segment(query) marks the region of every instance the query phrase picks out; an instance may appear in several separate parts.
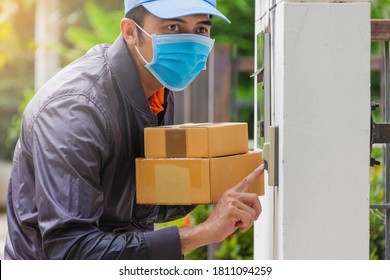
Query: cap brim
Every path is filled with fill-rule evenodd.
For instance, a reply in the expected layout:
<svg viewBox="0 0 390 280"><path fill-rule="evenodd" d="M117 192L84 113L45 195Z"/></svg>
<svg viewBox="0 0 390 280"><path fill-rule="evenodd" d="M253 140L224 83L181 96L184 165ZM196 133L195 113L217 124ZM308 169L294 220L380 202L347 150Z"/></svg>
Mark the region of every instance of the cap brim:
<svg viewBox="0 0 390 280"><path fill-rule="evenodd" d="M164 1L155 1L142 3L143 6L150 12L157 17L165 19L176 18L189 15L200 14L208 14L213 15L219 17L229 23L231 21L227 18L213 6L205 1L193 0L166 0Z"/></svg>

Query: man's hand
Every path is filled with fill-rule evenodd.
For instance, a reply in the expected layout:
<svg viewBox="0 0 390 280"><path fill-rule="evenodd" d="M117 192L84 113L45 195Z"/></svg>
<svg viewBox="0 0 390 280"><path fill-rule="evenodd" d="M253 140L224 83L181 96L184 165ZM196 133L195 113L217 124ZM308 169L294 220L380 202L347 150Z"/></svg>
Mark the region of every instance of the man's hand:
<svg viewBox="0 0 390 280"><path fill-rule="evenodd" d="M246 193L250 185L263 173L264 169L263 164L257 168L243 180L238 184L225 192L216 206L209 218L203 223L191 228L183 228L179 229L182 246L182 252L184 253L198 247L213 243L217 243L222 241L238 229L243 232L250 228L260 215L262 209L257 194L253 193Z"/></svg>

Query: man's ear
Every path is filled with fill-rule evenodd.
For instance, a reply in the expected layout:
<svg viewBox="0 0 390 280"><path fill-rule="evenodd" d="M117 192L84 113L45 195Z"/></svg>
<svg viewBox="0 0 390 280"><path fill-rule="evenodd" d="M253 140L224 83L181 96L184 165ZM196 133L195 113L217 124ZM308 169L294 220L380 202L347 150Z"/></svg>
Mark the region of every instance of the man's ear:
<svg viewBox="0 0 390 280"><path fill-rule="evenodd" d="M123 37L129 46L130 45L135 45L137 40L137 28L132 20L131 20L127 18L123 18L120 23L120 27Z"/></svg>

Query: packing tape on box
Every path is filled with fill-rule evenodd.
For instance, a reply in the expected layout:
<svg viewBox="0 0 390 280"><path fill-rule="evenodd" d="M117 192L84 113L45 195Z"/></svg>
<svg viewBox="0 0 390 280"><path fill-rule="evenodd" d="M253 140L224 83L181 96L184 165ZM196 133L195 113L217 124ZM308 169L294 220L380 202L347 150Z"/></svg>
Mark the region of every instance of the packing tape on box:
<svg viewBox="0 0 390 280"><path fill-rule="evenodd" d="M165 138L166 144L166 156L172 158L182 158L186 157L187 153L186 140L186 130L184 129L168 129L165 134L166 140Z"/></svg>
<svg viewBox="0 0 390 280"><path fill-rule="evenodd" d="M190 171L186 168L180 167L170 164L165 165L155 165L156 187L156 194L157 202L162 204L168 201L180 201L184 204L191 204L190 185ZM179 181L182 185L177 185Z"/></svg>

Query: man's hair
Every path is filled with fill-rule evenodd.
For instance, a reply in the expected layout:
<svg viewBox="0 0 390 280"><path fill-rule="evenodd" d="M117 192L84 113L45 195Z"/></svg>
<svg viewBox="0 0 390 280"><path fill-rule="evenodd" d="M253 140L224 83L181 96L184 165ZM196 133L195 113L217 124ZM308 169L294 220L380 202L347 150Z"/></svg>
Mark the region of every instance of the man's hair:
<svg viewBox="0 0 390 280"><path fill-rule="evenodd" d="M144 19L147 14L150 14L150 12L145 8L141 5L140 5L131 10L126 14L126 18L133 20L136 23L143 28L144 26ZM137 27L137 32L138 36L140 39L140 43L142 43L143 39L143 35L141 30L138 28Z"/></svg>

